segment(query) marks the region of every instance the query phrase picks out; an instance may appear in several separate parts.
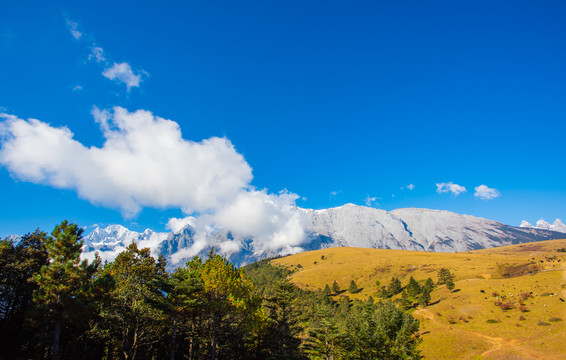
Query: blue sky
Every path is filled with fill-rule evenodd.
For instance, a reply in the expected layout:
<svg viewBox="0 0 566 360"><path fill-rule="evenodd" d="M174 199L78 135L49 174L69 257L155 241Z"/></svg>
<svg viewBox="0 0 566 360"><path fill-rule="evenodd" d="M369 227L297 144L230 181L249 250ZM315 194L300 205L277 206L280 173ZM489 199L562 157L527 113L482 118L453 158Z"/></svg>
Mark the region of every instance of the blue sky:
<svg viewBox="0 0 566 360"><path fill-rule="evenodd" d="M407 206L443 209L492 219L511 224L566 218L565 116L566 112L566 3L560 1L390 2L287 1L199 2L47 2L22 1L4 3L0 12L0 109L4 116L0 187L3 201L0 210L0 236L25 233L39 227L48 231L64 218L83 225L120 223L139 231L147 227L162 231L171 217L179 218L196 213L220 213L242 191L261 191L279 201L282 189L298 196L280 201L317 209L352 203L390 210ZM91 182L97 175L72 164L89 164L91 154L108 142L103 127L107 120L115 129L120 119L138 121L137 110L146 110L157 124L157 117L175 121L186 142L178 142L179 148L193 147L175 158L181 170L163 176L187 176L187 183L198 188L209 170L216 178L228 179L223 195L206 193L213 205L203 206L189 189L177 200L169 193L185 179L173 183L138 179L149 194L119 197L129 188L105 187L116 179L107 176ZM83 153L51 147L42 137L15 145L12 124L26 124L31 117L54 129L67 128ZM185 164L181 155L200 153L202 149L214 151L214 161ZM238 175L218 173L208 168L211 163L223 165L222 150L231 158L226 168ZM67 165L42 164L43 154L57 154ZM227 143L200 147L201 141L213 138L228 139ZM117 157L105 156L110 168L121 168ZM16 145L34 149L26 160ZM163 168L147 169L150 178ZM44 175L30 174L40 167ZM122 118L116 107L125 109ZM134 167L133 174L145 173Z"/></svg>

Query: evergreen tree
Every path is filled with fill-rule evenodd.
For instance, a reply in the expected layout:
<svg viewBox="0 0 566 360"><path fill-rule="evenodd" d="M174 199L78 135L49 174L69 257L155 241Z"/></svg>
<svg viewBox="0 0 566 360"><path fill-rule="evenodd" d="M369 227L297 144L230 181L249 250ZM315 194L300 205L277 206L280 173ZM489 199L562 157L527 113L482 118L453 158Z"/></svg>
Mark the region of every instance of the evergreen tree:
<svg viewBox="0 0 566 360"><path fill-rule="evenodd" d="M63 326L75 320L88 320L86 313L89 306L89 298L91 294L93 278L100 264L100 259L96 259L90 266L87 261L80 261L81 249L83 244L82 237L83 230L76 225L65 220L53 230L50 237L45 240L45 246L48 254L49 264L42 266L40 273L34 278L39 287L34 293L34 300L40 307L53 324L52 358L57 359L59 355L61 330Z"/></svg>
<svg viewBox="0 0 566 360"><path fill-rule="evenodd" d="M332 291L334 294L338 294L340 291L340 287L336 281L334 281L332 285Z"/></svg>
<svg viewBox="0 0 566 360"><path fill-rule="evenodd" d="M321 306L310 320L309 323L308 337L305 341L303 348L305 353L312 359L317 359L330 360L337 359L338 350L340 345L341 334L338 328L334 314L333 309L327 306Z"/></svg>
<svg viewBox="0 0 566 360"><path fill-rule="evenodd" d="M454 276L450 271L448 268L441 268L438 272L438 283L439 285L446 284L450 281L454 281Z"/></svg>
<svg viewBox="0 0 566 360"><path fill-rule="evenodd" d="M396 295L399 294L402 290L402 286L401 282L398 278L392 277L390 282L387 288L387 297L391 297Z"/></svg>
<svg viewBox="0 0 566 360"><path fill-rule="evenodd" d="M348 289L351 294L354 294L358 292L359 290L357 285L354 280L351 280L349 287L349 289Z"/></svg>
<svg viewBox="0 0 566 360"><path fill-rule="evenodd" d="M424 286L420 295L419 296L418 301L419 305L426 306L430 303L431 297L431 291L429 287L425 286Z"/></svg>
<svg viewBox="0 0 566 360"><path fill-rule="evenodd" d="M300 350L301 341L299 335L302 330L298 320L300 310L295 305L297 299L294 286L285 281L280 283L272 295L265 297L264 304L269 320L269 324L267 328L263 355L259 358L272 360L277 359L303 359L304 357Z"/></svg>
<svg viewBox="0 0 566 360"><path fill-rule="evenodd" d="M323 294L327 296L328 296L332 293L331 292L330 288L328 284L326 284L323 290Z"/></svg>
<svg viewBox="0 0 566 360"><path fill-rule="evenodd" d="M452 279L450 279L445 283L447 288L448 288L450 292L451 291L455 288L455 284Z"/></svg>
<svg viewBox="0 0 566 360"><path fill-rule="evenodd" d="M410 298L415 298L420 294L422 290L420 286L416 280L411 276L409 280L409 282L406 288L407 294Z"/></svg>
<svg viewBox="0 0 566 360"><path fill-rule="evenodd" d="M428 288L429 292L432 292L434 288L434 284L433 280L429 277L425 282L425 284L423 286L423 290Z"/></svg>

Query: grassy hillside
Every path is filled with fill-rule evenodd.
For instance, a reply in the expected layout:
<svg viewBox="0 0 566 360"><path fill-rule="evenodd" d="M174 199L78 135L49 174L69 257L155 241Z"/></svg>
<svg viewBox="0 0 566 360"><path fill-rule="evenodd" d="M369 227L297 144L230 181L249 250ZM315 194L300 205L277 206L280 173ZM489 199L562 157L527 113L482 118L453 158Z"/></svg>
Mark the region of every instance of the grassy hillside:
<svg viewBox="0 0 566 360"><path fill-rule="evenodd" d="M302 253L274 260L274 263L296 270L290 280L300 287L312 290L321 289L335 281L346 290L351 280L355 280L361 291L355 294L343 293L351 298L377 297L376 281L386 286L393 276L399 278L405 286L411 276L422 282L430 276L436 283L439 268L448 268L455 276L456 288L451 292L443 286L436 288L432 294L432 305L415 309L413 315L421 320L422 338L421 350L426 359L566 359L566 267L566 252L558 251L566 248L566 239L533 243L458 253L430 253L399 250L390 250L355 248L332 248Z"/></svg>

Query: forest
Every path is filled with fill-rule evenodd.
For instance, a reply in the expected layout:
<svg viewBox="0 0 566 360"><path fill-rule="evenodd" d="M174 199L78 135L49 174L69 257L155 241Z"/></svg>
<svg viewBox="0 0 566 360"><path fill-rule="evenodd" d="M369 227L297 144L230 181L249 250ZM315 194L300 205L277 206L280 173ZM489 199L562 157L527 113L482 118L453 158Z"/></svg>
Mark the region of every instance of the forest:
<svg viewBox="0 0 566 360"><path fill-rule="evenodd" d="M428 302L427 290L406 291L401 302L393 303L389 298L393 291L402 291L394 278L388 287L382 287L382 295L377 300L353 301L343 294L335 302L329 294L341 292L336 286L314 291L304 291L286 280L292 271L272 264L267 259L238 269L212 249L206 258L194 257L183 266L167 273L165 258L153 258L148 248L139 249L134 242L113 261L103 263L98 257L90 263L81 259L83 228L64 220L49 234L40 230L26 234L17 241L6 239L0 241L0 319L1 359L187 359L191 360L204 359L419 359L419 322L405 310L411 306L411 295L417 302ZM354 282L349 289L352 293L357 290ZM420 288L418 284L410 284L409 288Z"/></svg>

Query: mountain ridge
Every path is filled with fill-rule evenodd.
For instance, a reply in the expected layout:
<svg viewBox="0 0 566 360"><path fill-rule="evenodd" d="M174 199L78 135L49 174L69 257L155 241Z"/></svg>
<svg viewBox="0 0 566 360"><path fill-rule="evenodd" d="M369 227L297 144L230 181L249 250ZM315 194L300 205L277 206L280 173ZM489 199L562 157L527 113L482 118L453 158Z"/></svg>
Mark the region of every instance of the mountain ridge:
<svg viewBox="0 0 566 360"><path fill-rule="evenodd" d="M306 235L302 243L293 247L285 246L276 247L251 237L234 233L229 228L205 233L188 224L178 231L166 232L158 232L148 229L141 233L130 230L120 225L111 225L105 228L98 227L85 236L84 258L93 258L98 251L103 260L111 260L134 240L140 247L149 247L154 255L162 255L166 257L170 267L176 267L196 255L203 256L213 247L235 264L239 266L265 258L330 247L356 247L411 250L435 252L458 252L528 242L565 238L565 234L545 229L511 226L493 220L441 210L418 208L403 208L390 211L351 204L347 204L337 207L319 210L294 208L304 221L304 228Z"/></svg>

